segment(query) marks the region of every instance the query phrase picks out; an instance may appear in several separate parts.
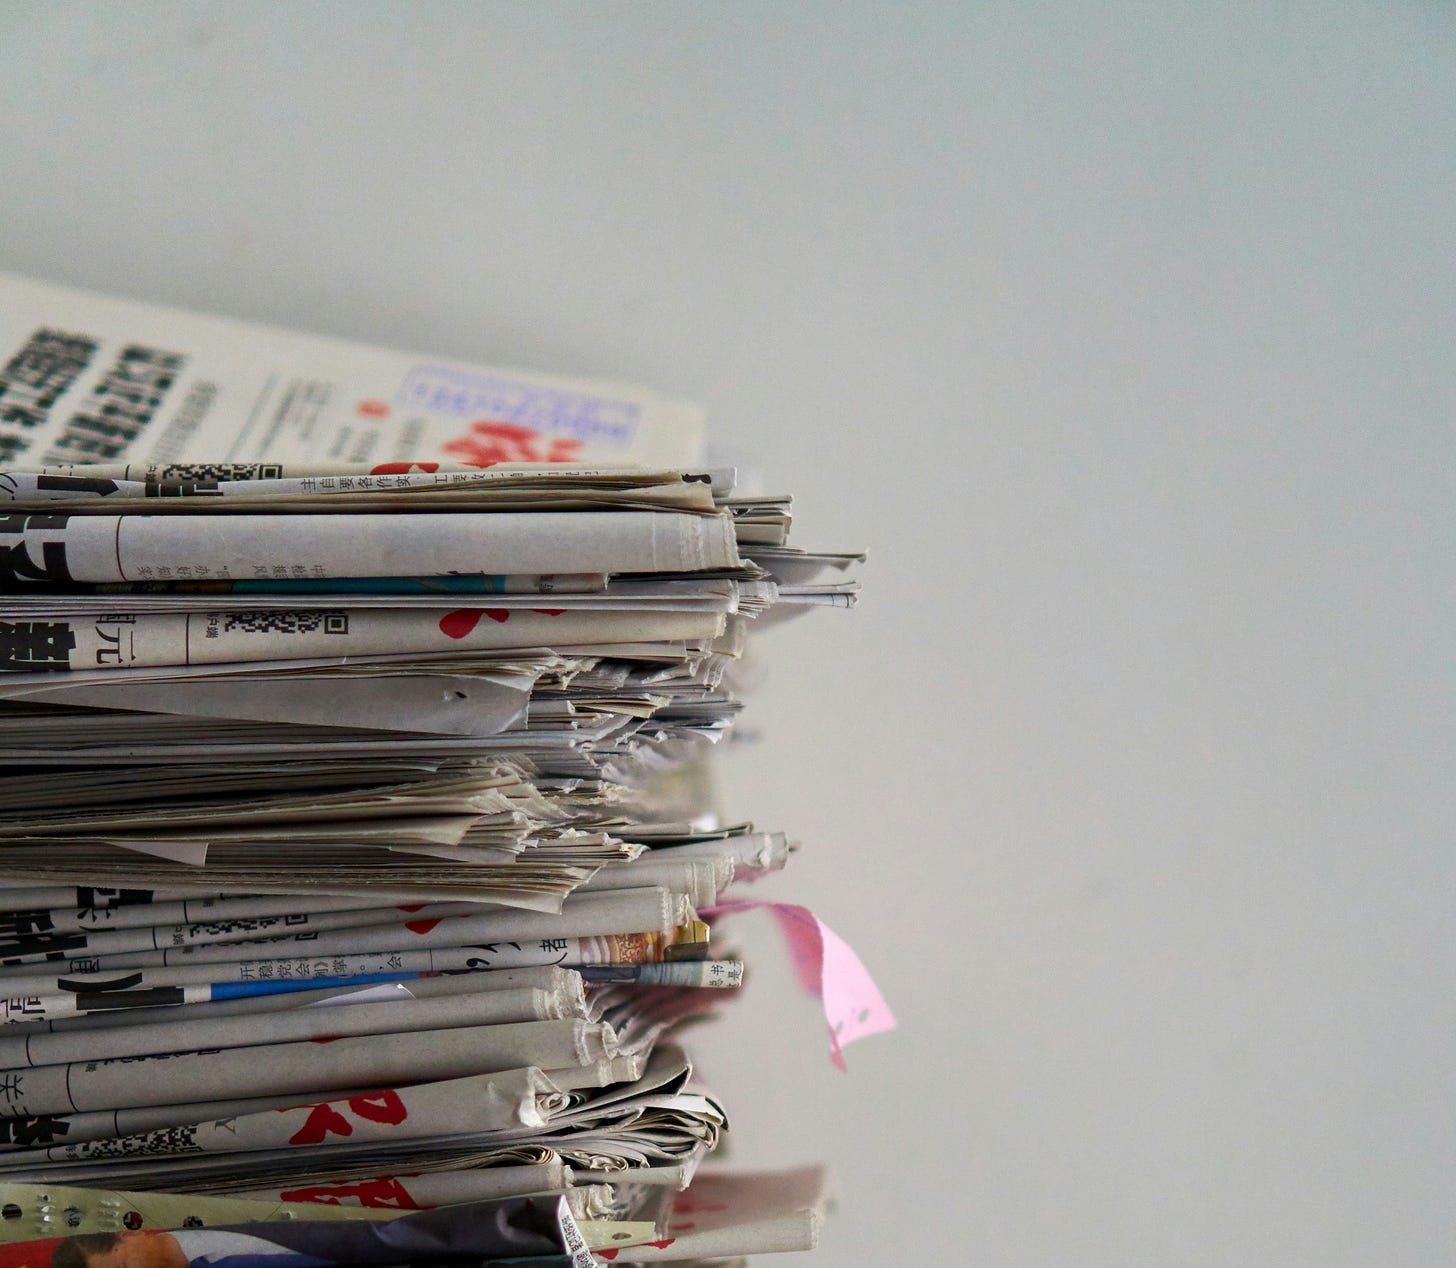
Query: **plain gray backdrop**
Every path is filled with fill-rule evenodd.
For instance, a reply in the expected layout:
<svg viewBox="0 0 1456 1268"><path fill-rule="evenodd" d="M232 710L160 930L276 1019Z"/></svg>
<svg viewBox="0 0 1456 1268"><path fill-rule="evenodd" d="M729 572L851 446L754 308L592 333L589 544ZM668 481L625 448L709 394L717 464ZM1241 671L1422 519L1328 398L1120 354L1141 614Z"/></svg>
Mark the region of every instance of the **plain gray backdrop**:
<svg viewBox="0 0 1456 1268"><path fill-rule="evenodd" d="M634 380L705 403L717 445L797 497L799 545L872 549L861 610L822 613L764 639L747 727L760 736L730 761L727 806L806 844L771 895L805 900L863 953L903 1026L850 1049L848 1076L827 1067L820 1021L789 986L770 930L744 926L756 983L698 1050L734 1116L733 1153L745 1165L830 1158L840 1204L810 1265L1428 1265L1456 1260L1456 1021L1453 940L1453 195L1456 191L1456 39L1451 8L1433 3L661 4L251 3L6 4L0 15L0 267L93 288L482 361Z"/></svg>

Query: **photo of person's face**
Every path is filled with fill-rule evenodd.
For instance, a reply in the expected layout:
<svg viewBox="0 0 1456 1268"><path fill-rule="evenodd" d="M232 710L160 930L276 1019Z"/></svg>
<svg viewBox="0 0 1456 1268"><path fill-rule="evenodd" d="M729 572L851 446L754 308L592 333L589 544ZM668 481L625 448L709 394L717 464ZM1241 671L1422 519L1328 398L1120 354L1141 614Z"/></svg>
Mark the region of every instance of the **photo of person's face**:
<svg viewBox="0 0 1456 1268"><path fill-rule="evenodd" d="M169 1232L144 1231L121 1233L113 1250L105 1252L90 1252L86 1258L87 1268L188 1268L189 1261L175 1237Z"/></svg>

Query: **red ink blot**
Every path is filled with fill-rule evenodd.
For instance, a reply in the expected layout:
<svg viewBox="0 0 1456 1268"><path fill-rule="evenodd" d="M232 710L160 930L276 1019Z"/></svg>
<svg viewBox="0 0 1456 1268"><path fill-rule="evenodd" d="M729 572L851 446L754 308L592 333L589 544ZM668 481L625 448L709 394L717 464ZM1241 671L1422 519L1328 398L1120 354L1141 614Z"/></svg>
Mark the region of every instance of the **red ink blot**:
<svg viewBox="0 0 1456 1268"><path fill-rule="evenodd" d="M583 442L579 439L558 437L546 440L537 429L500 420L480 420L472 423L468 433L443 445L444 451L471 465L486 467L505 462L568 462L577 458Z"/></svg>
<svg viewBox="0 0 1456 1268"><path fill-rule="evenodd" d="M350 1136L353 1129L346 1116L327 1101L314 1106L302 1128L290 1138L290 1144L318 1144L329 1135ZM360 1095L346 1100L346 1105L360 1117L366 1120L396 1126L407 1118L407 1109L395 1090L386 1090L378 1093Z"/></svg>
<svg viewBox="0 0 1456 1268"><path fill-rule="evenodd" d="M472 633L483 615L498 623L504 623L509 620L510 614L507 609L459 609L446 614L438 623L442 632L452 639L461 639Z"/></svg>
<svg viewBox="0 0 1456 1268"><path fill-rule="evenodd" d="M359 402L356 410L361 416L373 418L383 418L389 414L390 408L386 402L376 399L372 399ZM383 474L384 472L376 468L373 474Z"/></svg>
<svg viewBox="0 0 1456 1268"><path fill-rule="evenodd" d="M411 913L423 909L425 904L415 904L413 905L398 905L397 910Z"/></svg>
<svg viewBox="0 0 1456 1268"><path fill-rule="evenodd" d="M476 626L484 613L478 609L460 609L446 614L439 620L439 627L444 634L453 639L465 638Z"/></svg>
<svg viewBox="0 0 1456 1268"><path fill-rule="evenodd" d="M322 1188L298 1189L284 1191L280 1196L282 1201L310 1202L318 1204L337 1205L342 1205L339 1195L330 1192Z"/></svg>
<svg viewBox="0 0 1456 1268"><path fill-rule="evenodd" d="M407 1108L396 1091L391 1088L380 1092L364 1094L348 1099L347 1105L361 1117L374 1122L396 1126L407 1118Z"/></svg>
<svg viewBox="0 0 1456 1268"><path fill-rule="evenodd" d="M405 928L414 933L422 935L431 931L434 927L440 923L440 918L406 922Z"/></svg>
<svg viewBox="0 0 1456 1268"><path fill-rule="evenodd" d="M399 1180L393 1177L381 1177L376 1179L336 1185L324 1185L288 1190L280 1194L282 1200L334 1205L343 1205L343 1198L354 1197L361 1206L379 1208L418 1209L418 1204Z"/></svg>
<svg viewBox="0 0 1456 1268"><path fill-rule="evenodd" d="M348 1136L352 1134L352 1126L344 1115L327 1103L322 1103L313 1108L303 1126L290 1139L290 1143L295 1145L314 1144L320 1143L329 1135Z"/></svg>
<svg viewBox="0 0 1456 1268"><path fill-rule="evenodd" d="M379 464L371 468L370 474L374 475L407 474L419 472L432 473L438 470L439 466L437 462L421 462L394 462Z"/></svg>

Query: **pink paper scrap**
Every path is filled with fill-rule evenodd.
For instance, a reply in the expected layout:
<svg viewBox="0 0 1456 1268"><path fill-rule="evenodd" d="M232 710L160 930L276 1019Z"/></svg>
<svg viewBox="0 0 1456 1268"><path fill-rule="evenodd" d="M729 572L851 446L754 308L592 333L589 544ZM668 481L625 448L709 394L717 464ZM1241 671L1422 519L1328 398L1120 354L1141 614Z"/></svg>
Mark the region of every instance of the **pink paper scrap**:
<svg viewBox="0 0 1456 1268"><path fill-rule="evenodd" d="M875 983L854 950L804 906L757 900L740 900L722 904L701 914L709 918L755 910L766 910L777 919L804 990L821 998L828 1031L831 1061L842 1070L847 1069L842 1050L844 1046L866 1036L894 1029L897 1023Z"/></svg>

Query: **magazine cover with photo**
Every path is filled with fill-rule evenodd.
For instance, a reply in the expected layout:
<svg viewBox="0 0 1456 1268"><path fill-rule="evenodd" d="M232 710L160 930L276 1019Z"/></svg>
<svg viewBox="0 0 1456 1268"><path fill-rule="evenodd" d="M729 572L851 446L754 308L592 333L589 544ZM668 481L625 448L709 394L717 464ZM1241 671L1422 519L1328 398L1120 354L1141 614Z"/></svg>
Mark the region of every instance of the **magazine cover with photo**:
<svg viewBox="0 0 1456 1268"><path fill-rule="evenodd" d="M388 1268L406 1265L433 1268L468 1264L475 1268L500 1260L527 1261L545 1268L563 1268L592 1262L562 1198L530 1197L469 1204L409 1214L387 1221L360 1219L283 1221L214 1228L132 1229L85 1233L0 1246L0 1268L344 1268Z"/></svg>

